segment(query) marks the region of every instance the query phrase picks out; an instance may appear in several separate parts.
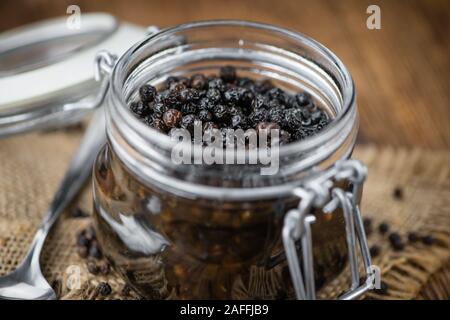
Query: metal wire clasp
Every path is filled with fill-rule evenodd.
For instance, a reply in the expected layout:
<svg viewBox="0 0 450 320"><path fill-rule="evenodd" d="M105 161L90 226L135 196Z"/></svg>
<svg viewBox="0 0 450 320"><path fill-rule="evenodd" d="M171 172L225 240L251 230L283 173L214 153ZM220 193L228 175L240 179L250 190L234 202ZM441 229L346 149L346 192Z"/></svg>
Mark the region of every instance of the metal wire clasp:
<svg viewBox="0 0 450 320"><path fill-rule="evenodd" d="M117 60L117 56L108 52L109 51L103 50L97 53L94 60L94 76L96 81L100 81L104 79L105 75L107 75L111 74L111 72Z"/></svg>
<svg viewBox="0 0 450 320"><path fill-rule="evenodd" d="M347 247L352 281L350 290L341 296L340 299L353 299L366 291L369 287L367 280L360 285L357 248L358 244L366 272L365 277L367 279L367 271L371 265L371 260L366 237L358 204L361 196L361 188L367 175L367 168L357 160L344 160L337 163L319 179L310 182L301 187L294 189L293 194L301 199L298 207L287 212L282 232L283 243L297 299L315 299L314 263L312 249L312 235L311 226L315 221L315 217L311 212L311 208L322 208L323 214L330 214L339 207L343 210L345 222ZM352 184L351 193L333 186L333 181L347 180ZM299 239L303 264L301 267L298 257L297 249L295 244Z"/></svg>

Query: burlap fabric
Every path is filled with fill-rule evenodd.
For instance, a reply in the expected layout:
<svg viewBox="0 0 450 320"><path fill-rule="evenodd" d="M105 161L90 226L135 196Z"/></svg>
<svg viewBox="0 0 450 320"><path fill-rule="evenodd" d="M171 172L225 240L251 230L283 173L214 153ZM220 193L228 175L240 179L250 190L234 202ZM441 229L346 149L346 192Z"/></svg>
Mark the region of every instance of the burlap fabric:
<svg viewBox="0 0 450 320"><path fill-rule="evenodd" d="M389 222L392 229L404 234L409 231L416 231L420 233L432 233L436 240L432 247L419 243L407 246L402 252L393 251L384 237L375 232L369 237L369 242L381 244L382 252L373 262L382 269L382 277L389 287L388 293L383 295L368 293L364 298L391 299L424 299L433 298L450 299L450 151L401 150L388 148L358 147L353 156L369 166L369 178L365 186L362 210L364 216L371 216L376 224L382 221ZM24 255L35 231L42 218L82 134L82 130L67 130L58 132L34 133L0 140L0 275L11 272ZM101 281L109 281L114 292L107 299L124 298L119 293L123 280L113 272L107 276L93 276L86 271L85 260L78 257L75 244L75 235L90 222L90 218L73 218L66 214L58 221L46 243L41 260L43 273L56 290L60 299L105 299L96 293L95 287ZM344 272L318 294L320 298L334 298L348 287L348 273ZM87 212L91 212L91 192L88 183L76 203ZM81 273L81 287L71 290L67 288L67 281L76 266ZM392 192L396 186L402 186L404 193L403 200L393 199ZM138 298L133 292L128 298Z"/></svg>

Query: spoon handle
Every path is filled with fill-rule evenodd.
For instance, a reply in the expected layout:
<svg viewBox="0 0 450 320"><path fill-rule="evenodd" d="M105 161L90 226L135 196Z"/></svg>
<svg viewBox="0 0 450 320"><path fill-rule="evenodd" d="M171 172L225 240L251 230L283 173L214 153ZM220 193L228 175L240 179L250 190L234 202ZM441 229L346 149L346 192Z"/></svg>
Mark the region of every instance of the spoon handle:
<svg viewBox="0 0 450 320"><path fill-rule="evenodd" d="M31 263L39 263L40 252L49 231L59 216L67 206L75 197L92 171L93 164L99 150L106 140L105 131L105 117L103 107L95 112L75 154L70 162L69 167L64 176L44 218L33 240L32 244L26 258L31 258Z"/></svg>

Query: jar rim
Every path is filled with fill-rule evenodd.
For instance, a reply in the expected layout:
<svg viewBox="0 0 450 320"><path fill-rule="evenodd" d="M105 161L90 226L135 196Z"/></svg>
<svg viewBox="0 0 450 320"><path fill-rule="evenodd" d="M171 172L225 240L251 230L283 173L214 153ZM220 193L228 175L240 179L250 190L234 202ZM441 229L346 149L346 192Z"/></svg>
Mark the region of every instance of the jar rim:
<svg viewBox="0 0 450 320"><path fill-rule="evenodd" d="M319 147L325 142L337 135L343 128L343 122L355 108L355 88L353 80L348 70L340 59L329 49L317 41L301 33L283 28L274 25L250 21L238 20L205 20L186 23L166 28L148 36L133 46L120 57L113 69L111 77L112 81L111 88L113 98L121 103L125 112L120 112L126 121L130 121L134 128L144 135L150 140L159 146L172 147L174 143L169 136L158 131L146 125L137 119L127 107L127 103L121 90L122 86L119 75L119 71L124 67L124 64L146 44L150 41L154 41L163 38L168 35L187 30L191 30L195 28L216 27L245 27L259 29L265 31L278 33L284 36L306 44L311 48L323 54L332 61L335 67L337 67L343 79L343 85L340 89L342 97L342 108L340 111L324 129L314 135L301 140L279 146L279 155L283 156L291 154L295 152L305 152Z"/></svg>

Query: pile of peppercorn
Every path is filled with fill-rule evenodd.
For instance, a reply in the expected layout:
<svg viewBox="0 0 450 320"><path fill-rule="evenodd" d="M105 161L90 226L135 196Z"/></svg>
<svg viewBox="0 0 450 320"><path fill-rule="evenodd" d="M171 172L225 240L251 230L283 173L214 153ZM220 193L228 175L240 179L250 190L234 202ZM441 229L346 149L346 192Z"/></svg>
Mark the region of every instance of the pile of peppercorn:
<svg viewBox="0 0 450 320"><path fill-rule="evenodd" d="M202 125L203 133L213 129L220 130L222 137L226 137L226 129L253 129L257 131L263 129L279 129L280 145L303 139L316 133L325 127L330 120L325 112L316 106L310 94L302 92L295 95L291 95L276 87L267 79L257 81L247 78L237 76L235 68L231 66L220 67L219 76L207 76L200 74L194 74L190 78L169 76L159 91L150 84L143 85L139 90L140 100L132 102L130 106L131 111L146 124L169 135L174 128L183 128L192 132L195 124Z"/></svg>
<svg viewBox="0 0 450 320"><path fill-rule="evenodd" d="M81 258L86 259L86 267L89 273L96 275L108 276L111 270L111 267L107 260L103 258L102 251L98 243L94 226L90 225L78 233L76 237L76 242L78 254ZM112 289L108 282L101 281L96 288L96 294L100 294L102 296L107 296L112 293ZM131 288L126 284L124 284L120 291L121 296L126 297L130 296ZM75 208L72 212L72 217L85 217L89 216L79 208Z"/></svg>
<svg viewBox="0 0 450 320"><path fill-rule="evenodd" d="M420 241L427 246L432 246L435 241L432 234L418 234L417 232L411 231L402 236L398 231L391 231L391 226L386 222L384 221L379 223L377 229L380 235L385 236L387 235L387 239L390 246L394 251L403 251L408 243L410 244L414 244ZM368 237L373 233L373 222L372 218L366 217L363 220L363 224L365 232ZM395 201L404 201L404 193L403 188L397 186L393 189L392 196ZM381 243L370 245L370 254L373 259L379 256L382 250ZM381 288L375 290L376 293L380 294L384 294L388 293L388 285L383 281L381 281Z"/></svg>
<svg viewBox="0 0 450 320"><path fill-rule="evenodd" d="M101 274L105 275L109 274L110 270L110 266L108 262L103 259L103 254L97 241L96 234L94 227L91 225L85 229L81 230L77 235L76 242L78 249L78 255L82 258L88 259L86 265L89 272L93 274Z"/></svg>

